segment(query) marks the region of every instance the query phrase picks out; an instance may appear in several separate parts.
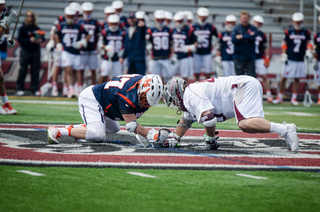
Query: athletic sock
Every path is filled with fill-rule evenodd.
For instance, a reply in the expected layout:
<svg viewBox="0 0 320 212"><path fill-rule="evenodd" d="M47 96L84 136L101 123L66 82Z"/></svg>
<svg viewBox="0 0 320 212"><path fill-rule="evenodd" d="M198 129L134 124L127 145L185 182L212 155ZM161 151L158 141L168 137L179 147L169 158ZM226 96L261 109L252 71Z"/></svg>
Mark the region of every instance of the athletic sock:
<svg viewBox="0 0 320 212"><path fill-rule="evenodd" d="M275 132L279 134L283 134L281 133L285 132L286 128L284 125L277 123L271 122L270 131L271 132Z"/></svg>
<svg viewBox="0 0 320 212"><path fill-rule="evenodd" d="M267 96L271 96L271 91L269 90L267 90L266 93Z"/></svg>
<svg viewBox="0 0 320 212"><path fill-rule="evenodd" d="M278 97L281 99L283 99L283 93L279 92Z"/></svg>
<svg viewBox="0 0 320 212"><path fill-rule="evenodd" d="M2 102L2 104L6 104L8 102L8 98L6 92L5 94L0 96L0 98Z"/></svg>
<svg viewBox="0 0 320 212"><path fill-rule="evenodd" d="M61 135L62 136L70 136L71 128L56 128L60 131Z"/></svg>
<svg viewBox="0 0 320 212"><path fill-rule="evenodd" d="M293 93L292 95L292 99L297 99L297 93Z"/></svg>

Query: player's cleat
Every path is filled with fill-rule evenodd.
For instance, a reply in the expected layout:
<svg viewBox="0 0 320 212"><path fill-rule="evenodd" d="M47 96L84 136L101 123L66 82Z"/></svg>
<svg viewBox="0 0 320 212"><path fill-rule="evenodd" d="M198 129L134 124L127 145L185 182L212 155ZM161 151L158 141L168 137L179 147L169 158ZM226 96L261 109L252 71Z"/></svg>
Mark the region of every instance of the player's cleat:
<svg viewBox="0 0 320 212"><path fill-rule="evenodd" d="M51 92L52 96L57 97L58 95L58 90L56 86L52 87L52 94Z"/></svg>
<svg viewBox="0 0 320 212"><path fill-rule="evenodd" d="M0 115L6 115L7 114L5 110L1 107L0 108Z"/></svg>
<svg viewBox="0 0 320 212"><path fill-rule="evenodd" d="M68 95L68 89L64 87L62 92L62 96L65 97L69 96Z"/></svg>
<svg viewBox="0 0 320 212"><path fill-rule="evenodd" d="M10 103L8 102L2 105L2 109L7 113L5 114L12 115L16 115L17 113L17 111L11 107Z"/></svg>
<svg viewBox="0 0 320 212"><path fill-rule="evenodd" d="M288 149L290 150L291 149L296 154L299 148L299 139L297 135L296 129L296 125L294 124L286 124L286 122L281 123L286 127L286 131L283 133L279 135L283 137L284 137L286 141Z"/></svg>
<svg viewBox="0 0 320 212"><path fill-rule="evenodd" d="M22 96L26 93L24 91L20 90L16 92L16 95L18 96Z"/></svg>
<svg viewBox="0 0 320 212"><path fill-rule="evenodd" d="M271 103L273 102L273 97L270 95L268 97L267 95L267 100L270 104Z"/></svg>
<svg viewBox="0 0 320 212"><path fill-rule="evenodd" d="M283 100L282 98L278 97L271 102L274 104L281 104Z"/></svg>
<svg viewBox="0 0 320 212"><path fill-rule="evenodd" d="M294 98L291 98L291 104L295 106L298 106L299 105L298 101Z"/></svg>
<svg viewBox="0 0 320 212"><path fill-rule="evenodd" d="M61 133L60 132L57 128L53 127L49 127L45 130L47 130L48 142L50 144L59 144L58 139L59 138L61 137Z"/></svg>
<svg viewBox="0 0 320 212"><path fill-rule="evenodd" d="M76 95L73 90L71 91L69 91L67 97L70 98L76 98Z"/></svg>
<svg viewBox="0 0 320 212"><path fill-rule="evenodd" d="M319 106L320 104L320 98L317 103Z"/></svg>

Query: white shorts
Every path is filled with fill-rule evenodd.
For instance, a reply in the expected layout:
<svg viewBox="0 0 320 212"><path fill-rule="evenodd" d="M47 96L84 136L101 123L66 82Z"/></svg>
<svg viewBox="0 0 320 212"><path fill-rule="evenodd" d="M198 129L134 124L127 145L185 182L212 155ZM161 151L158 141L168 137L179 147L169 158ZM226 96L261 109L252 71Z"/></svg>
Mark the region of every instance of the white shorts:
<svg viewBox="0 0 320 212"><path fill-rule="evenodd" d="M57 67L62 67L61 53L57 53L55 49L53 55L54 65Z"/></svg>
<svg viewBox="0 0 320 212"><path fill-rule="evenodd" d="M318 62L318 70L314 72L314 78L316 82L317 80L318 86L319 88L320 86L320 62Z"/></svg>
<svg viewBox="0 0 320 212"><path fill-rule="evenodd" d="M157 60L150 60L149 63L149 72L152 74L156 74L162 76L165 82L167 82L173 75L173 73L171 67L170 60L168 59L161 59Z"/></svg>
<svg viewBox="0 0 320 212"><path fill-rule="evenodd" d="M263 98L262 87L260 83L256 78L251 77L247 79L246 78L246 82L241 79L239 80L241 80L234 89L233 94L234 103L233 101L234 108L234 112L237 123L238 123L242 120L255 117L264 118L263 103Z"/></svg>
<svg viewBox="0 0 320 212"><path fill-rule="evenodd" d="M288 60L287 65L285 64L283 64L283 68L282 75L284 78L299 78L306 77L306 72L305 63L302 61L294 61Z"/></svg>
<svg viewBox="0 0 320 212"><path fill-rule="evenodd" d="M81 61L80 65L82 69L80 70L83 70L88 66L90 70L95 70L99 68L99 60L98 56L97 51L81 51L80 53Z"/></svg>
<svg viewBox="0 0 320 212"><path fill-rule="evenodd" d="M73 70L81 70L80 61L80 55L78 55L72 54L66 51L62 51L61 56L62 63L62 67L67 67L72 66L73 68Z"/></svg>
<svg viewBox="0 0 320 212"><path fill-rule="evenodd" d="M117 76L122 75L122 65L117 61L112 62L107 60L102 60L101 65L101 76L109 76L112 68L112 78Z"/></svg>
<svg viewBox="0 0 320 212"><path fill-rule="evenodd" d="M173 75L180 74L180 75L182 78L186 78L193 75L193 61L192 57L188 57L186 58L180 59L173 65L172 69L172 73Z"/></svg>
<svg viewBox="0 0 320 212"><path fill-rule="evenodd" d="M78 101L79 109L79 111L83 120L87 127L93 126L89 123L98 122L103 123L105 126L105 132L108 133L112 133L117 132L120 130L120 126L118 122L109 118L104 116L104 112L101 106L94 96L92 89L93 86L89 86L80 93Z"/></svg>
<svg viewBox="0 0 320 212"><path fill-rule="evenodd" d="M201 68L203 68L204 73L212 73L212 58L211 54L201 55L194 53L193 56L194 69L194 73L199 74L201 72Z"/></svg>
<svg viewBox="0 0 320 212"><path fill-rule="evenodd" d="M236 76L235 69L234 61L222 61L223 73L224 71L224 77L232 76Z"/></svg>
<svg viewBox="0 0 320 212"><path fill-rule="evenodd" d="M255 62L255 68L256 74L263 75L267 74L267 69L264 64L265 60L263 59L256 59Z"/></svg>

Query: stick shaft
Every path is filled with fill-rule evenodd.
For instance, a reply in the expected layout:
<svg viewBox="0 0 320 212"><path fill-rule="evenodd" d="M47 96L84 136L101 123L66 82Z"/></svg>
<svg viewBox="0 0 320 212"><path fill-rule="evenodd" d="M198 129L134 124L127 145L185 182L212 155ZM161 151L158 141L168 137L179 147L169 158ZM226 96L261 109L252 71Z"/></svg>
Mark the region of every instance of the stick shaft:
<svg viewBox="0 0 320 212"><path fill-rule="evenodd" d="M18 14L14 29L12 33L11 39L12 38L13 40L14 36L17 26L21 12L24 2L24 0L21 0L21 2Z"/></svg>

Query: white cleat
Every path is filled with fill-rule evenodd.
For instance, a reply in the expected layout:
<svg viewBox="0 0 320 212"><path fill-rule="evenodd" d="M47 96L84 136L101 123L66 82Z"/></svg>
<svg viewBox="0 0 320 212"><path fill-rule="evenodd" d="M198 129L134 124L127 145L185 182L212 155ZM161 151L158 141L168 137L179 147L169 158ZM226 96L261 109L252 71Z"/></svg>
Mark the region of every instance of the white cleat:
<svg viewBox="0 0 320 212"><path fill-rule="evenodd" d="M58 95L58 91L57 87L53 87L52 90L52 94L51 92L52 96L57 97Z"/></svg>
<svg viewBox="0 0 320 212"><path fill-rule="evenodd" d="M278 97L271 102L274 104L281 104L283 100L280 98Z"/></svg>
<svg viewBox="0 0 320 212"><path fill-rule="evenodd" d="M7 113L1 106L0 108L0 114L2 115L6 115Z"/></svg>
<svg viewBox="0 0 320 212"><path fill-rule="evenodd" d="M57 128L53 127L49 127L45 130L47 130L48 142L50 144L59 144L58 139L59 138L61 137L61 133L60 132Z"/></svg>
<svg viewBox="0 0 320 212"><path fill-rule="evenodd" d="M5 112L6 113L0 113L0 114L15 115L17 114L17 111L11 107L10 103L8 102L4 104L3 103L2 108Z"/></svg>
<svg viewBox="0 0 320 212"><path fill-rule="evenodd" d="M284 137L286 141L288 149L290 150L291 149L296 154L299 148L299 139L297 135L296 129L296 125L294 124L286 124L286 122L281 123L286 127L286 131L282 134L279 135L283 137Z"/></svg>
<svg viewBox="0 0 320 212"><path fill-rule="evenodd" d="M299 103L296 99L292 98L291 99L291 104L295 106L298 106L299 104Z"/></svg>

